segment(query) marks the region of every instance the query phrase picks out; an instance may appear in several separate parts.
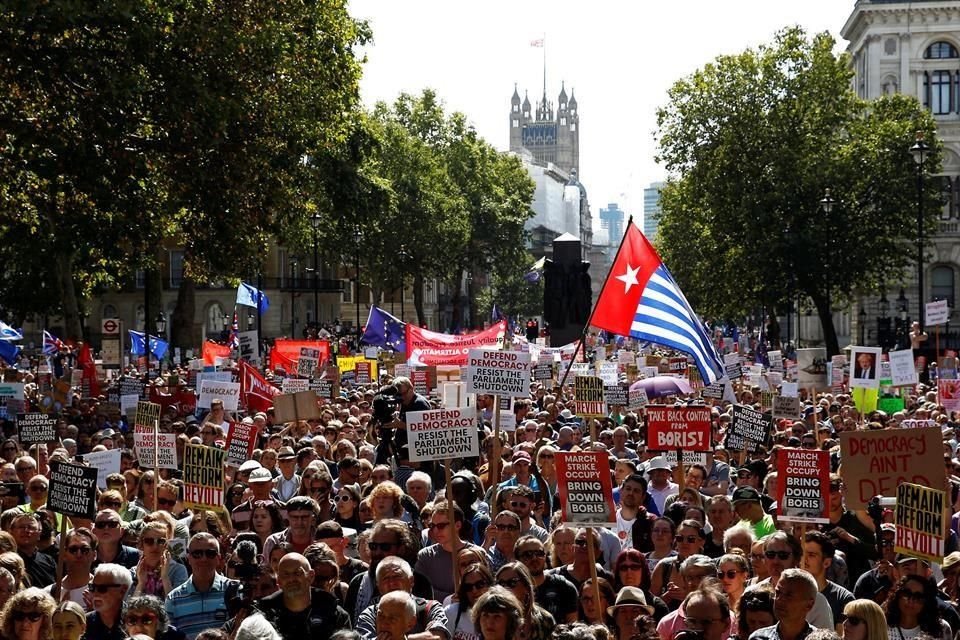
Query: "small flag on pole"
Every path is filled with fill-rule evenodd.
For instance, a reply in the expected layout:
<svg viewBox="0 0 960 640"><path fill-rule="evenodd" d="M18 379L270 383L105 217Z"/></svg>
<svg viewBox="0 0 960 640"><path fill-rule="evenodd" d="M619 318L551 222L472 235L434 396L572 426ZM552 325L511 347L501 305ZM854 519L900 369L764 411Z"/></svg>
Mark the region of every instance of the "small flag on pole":
<svg viewBox="0 0 960 640"><path fill-rule="evenodd" d="M241 282L237 289L236 304L258 308L260 314L265 314L269 307L269 300L265 293L251 285Z"/></svg>
<svg viewBox="0 0 960 640"><path fill-rule="evenodd" d="M43 355L50 356L57 355L64 344L47 330L43 330L43 347L42 351Z"/></svg>

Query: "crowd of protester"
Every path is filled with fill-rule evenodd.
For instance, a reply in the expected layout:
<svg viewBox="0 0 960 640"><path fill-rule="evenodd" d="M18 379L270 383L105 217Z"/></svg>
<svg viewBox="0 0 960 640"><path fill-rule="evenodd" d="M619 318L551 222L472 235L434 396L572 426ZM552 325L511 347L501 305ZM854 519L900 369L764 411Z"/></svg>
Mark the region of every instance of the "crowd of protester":
<svg viewBox="0 0 960 640"><path fill-rule="evenodd" d="M73 398L56 421L56 441L23 449L9 420L0 449L0 640L137 640L312 639L418 640L673 639L805 640L841 637L851 640L952 640L960 633L958 517L954 516L943 563L896 554L891 512L884 513L879 527L868 513L847 508L838 434L846 430L895 428L902 419L930 419L942 428L950 512L960 513L958 426L937 402L936 393L918 385L902 413L861 415L845 392L803 396L802 420L778 420L768 444L744 455L722 447L734 405L720 402L710 408L714 445L703 464L686 465L681 476L663 453L647 448L644 412L617 411L594 423L574 415L571 386L561 390L534 381L529 397L514 401L515 431L503 431L496 447L493 397L476 397L482 456L454 461L448 496L443 463L410 461L405 413L440 406L437 394L418 394L409 378L383 375L377 385L349 386L333 401L322 400L319 419L277 424L272 410L232 415L216 402L198 418L171 404L162 411L160 431L176 434L178 454L191 442L223 448L230 420L252 424L258 435L252 459L229 469L223 509L202 511L184 507L179 470L140 468L134 454L132 428L100 399ZM589 530L562 524L556 461L558 452L606 450L615 491L616 527ZM784 447L830 450L829 524L803 526L777 521L777 451ZM121 472L108 476L93 520L64 519L46 507L49 461L81 461L84 453L115 448L121 449ZM737 403L759 408L759 388L739 388ZM378 414L377 403L395 394L397 407L388 419ZM660 402L703 403L693 396L662 398ZM27 374L27 397L36 397L40 389Z"/></svg>

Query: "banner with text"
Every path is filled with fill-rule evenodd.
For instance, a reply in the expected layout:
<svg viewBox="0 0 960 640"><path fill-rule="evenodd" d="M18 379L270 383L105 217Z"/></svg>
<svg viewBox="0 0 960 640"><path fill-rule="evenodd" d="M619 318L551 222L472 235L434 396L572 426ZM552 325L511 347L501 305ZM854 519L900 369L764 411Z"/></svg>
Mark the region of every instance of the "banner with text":
<svg viewBox="0 0 960 640"><path fill-rule="evenodd" d="M609 461L607 452L585 451L583 452L557 452L556 460L557 486L562 508L562 522L579 526L594 527L612 527L616 525L616 516Z"/></svg>
<svg viewBox="0 0 960 640"><path fill-rule="evenodd" d="M946 522L944 515L945 508L949 509L945 491L905 482L898 486L895 513L896 536L894 552L928 560L935 563L942 563L945 554Z"/></svg>
<svg viewBox="0 0 960 640"><path fill-rule="evenodd" d="M813 523L829 523L829 483L830 467L829 452L821 450L812 450L789 448L779 449L777 460L778 520L788 522Z"/></svg>
<svg viewBox="0 0 960 640"><path fill-rule="evenodd" d="M406 418L410 460L415 462L461 459L479 456L479 433L476 422L476 413L474 407L460 407L449 409L442 409L407 413Z"/></svg>
<svg viewBox="0 0 960 640"><path fill-rule="evenodd" d="M226 453L223 449L195 444L187 444L185 448L183 475L184 486L182 490L183 497L182 502L186 507L194 509L208 509L219 510L224 508L224 461Z"/></svg>
<svg viewBox="0 0 960 640"><path fill-rule="evenodd" d="M406 325L406 355L409 365L453 365L464 366L468 364L469 350L486 348L497 349L502 348L507 321L500 321L489 328L474 334L462 335L454 335L435 332L417 327L410 323Z"/></svg>
<svg viewBox="0 0 960 640"><path fill-rule="evenodd" d="M708 451L712 449L711 440L710 407L673 407L647 406L648 424L648 448L657 451L663 451L680 449L694 451Z"/></svg>
<svg viewBox="0 0 960 640"><path fill-rule="evenodd" d="M466 386L467 393L490 394L511 397L525 397L529 395L530 387L530 354L525 352L470 349L468 358Z"/></svg>

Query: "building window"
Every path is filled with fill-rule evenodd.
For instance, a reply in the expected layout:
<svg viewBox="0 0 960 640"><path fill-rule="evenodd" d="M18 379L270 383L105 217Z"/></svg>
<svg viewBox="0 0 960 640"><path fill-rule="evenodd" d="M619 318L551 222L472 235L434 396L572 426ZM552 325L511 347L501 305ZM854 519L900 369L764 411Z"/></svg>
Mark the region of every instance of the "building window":
<svg viewBox="0 0 960 640"><path fill-rule="evenodd" d="M145 271L141 269L137 269L135 272L135 287L138 289L145 289Z"/></svg>
<svg viewBox="0 0 960 640"><path fill-rule="evenodd" d="M512 122L512 127L515 128L519 128L519 120L517 119L513 119Z"/></svg>
<svg viewBox="0 0 960 640"><path fill-rule="evenodd" d="M224 319L225 316L224 311L220 304L215 302L208 308L206 316L206 335L219 336L220 332L225 328Z"/></svg>
<svg viewBox="0 0 960 640"><path fill-rule="evenodd" d="M520 109L519 105L515 105L517 104L513 105L512 110L514 113L518 113Z"/></svg>
<svg viewBox="0 0 960 640"><path fill-rule="evenodd" d="M177 289L181 285L183 278L184 254L183 250L170 250L169 255L170 283L170 288Z"/></svg>
<svg viewBox="0 0 960 640"><path fill-rule="evenodd" d="M933 44L928 47L924 55L924 59L950 59L960 57L956 48L948 42L941 41Z"/></svg>
<svg viewBox="0 0 960 640"><path fill-rule="evenodd" d="M567 122L567 120L565 117L561 117L560 120L560 125L562 126L566 126Z"/></svg>
<svg viewBox="0 0 960 640"><path fill-rule="evenodd" d="M932 269L931 276L931 296L933 300L947 299L949 308L954 308L954 271L952 267L946 266L939 266Z"/></svg>
<svg viewBox="0 0 960 640"><path fill-rule="evenodd" d="M951 87L951 71L933 71L930 77L930 98L929 107L934 115L950 114L951 110L952 96Z"/></svg>
<svg viewBox="0 0 960 640"><path fill-rule="evenodd" d="M138 304L135 308L135 312L134 323L137 331L144 332L144 307L142 304Z"/></svg>
<svg viewBox="0 0 960 640"><path fill-rule="evenodd" d="M576 131L576 126L578 126L574 123L573 122L570 126L570 131L572 132Z"/></svg>

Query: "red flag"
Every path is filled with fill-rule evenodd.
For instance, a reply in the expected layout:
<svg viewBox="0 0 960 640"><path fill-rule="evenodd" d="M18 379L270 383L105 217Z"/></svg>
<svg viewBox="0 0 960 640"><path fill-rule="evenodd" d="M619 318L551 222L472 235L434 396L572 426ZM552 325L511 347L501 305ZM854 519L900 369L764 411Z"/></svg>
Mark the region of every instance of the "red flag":
<svg viewBox="0 0 960 640"><path fill-rule="evenodd" d="M506 321L500 321L489 328L469 335L455 335L439 333L416 327L411 324L406 324L406 343L408 363L412 365L454 365L463 366L467 364L469 349L474 348L502 348L506 327Z"/></svg>
<svg viewBox="0 0 960 640"><path fill-rule="evenodd" d="M646 238L634 224L629 224L622 243L605 284L601 292L589 324L621 336L629 336L633 321L646 284L662 263L655 250Z"/></svg>
<svg viewBox="0 0 960 640"><path fill-rule="evenodd" d="M292 375L297 375L297 362L300 357L300 347L308 347L320 350L319 365L321 369L330 358L330 344L326 341L276 339L269 355L269 368L274 371L281 369Z"/></svg>
<svg viewBox="0 0 960 640"><path fill-rule="evenodd" d="M250 365L245 361L241 361L239 371L240 385L240 399L246 406L249 412L265 412L273 405L273 397L281 392L260 375L256 368Z"/></svg>
<svg viewBox="0 0 960 640"><path fill-rule="evenodd" d="M85 342L78 353L77 363L82 367L82 382L87 384L90 392L90 397L95 398L100 395L100 386L97 377L96 366L89 346Z"/></svg>
<svg viewBox="0 0 960 640"><path fill-rule="evenodd" d="M221 345L208 340L204 342L202 350L202 356L205 364L209 366L215 366L217 357L225 358L229 358L231 351L230 346Z"/></svg>

